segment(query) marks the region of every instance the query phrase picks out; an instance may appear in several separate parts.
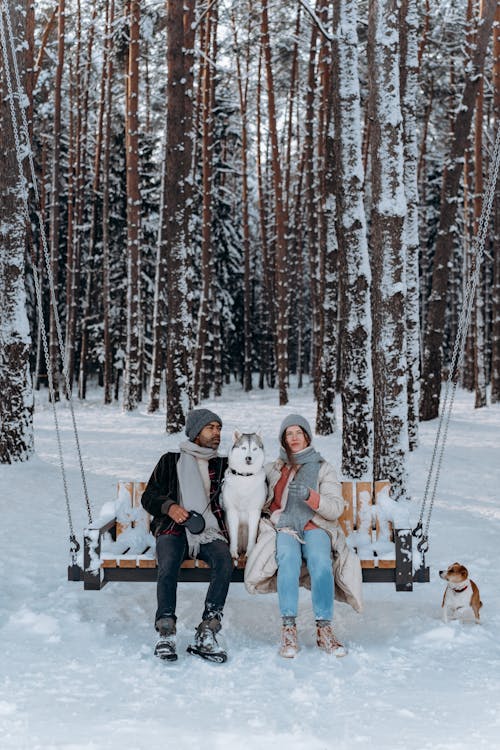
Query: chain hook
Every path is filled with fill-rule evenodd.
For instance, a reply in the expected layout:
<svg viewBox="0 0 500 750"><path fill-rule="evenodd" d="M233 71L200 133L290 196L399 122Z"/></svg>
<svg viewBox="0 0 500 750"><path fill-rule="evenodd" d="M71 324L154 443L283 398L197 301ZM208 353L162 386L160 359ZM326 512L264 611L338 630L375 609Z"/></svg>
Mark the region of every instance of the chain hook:
<svg viewBox="0 0 500 750"><path fill-rule="evenodd" d="M423 525L421 520L420 519L415 527L412 532L412 535L417 538L421 538L423 535Z"/></svg>
<svg viewBox="0 0 500 750"><path fill-rule="evenodd" d="M420 540L417 544L417 548L419 552L424 554L427 553L429 548L428 539L427 535L422 535L422 536Z"/></svg>

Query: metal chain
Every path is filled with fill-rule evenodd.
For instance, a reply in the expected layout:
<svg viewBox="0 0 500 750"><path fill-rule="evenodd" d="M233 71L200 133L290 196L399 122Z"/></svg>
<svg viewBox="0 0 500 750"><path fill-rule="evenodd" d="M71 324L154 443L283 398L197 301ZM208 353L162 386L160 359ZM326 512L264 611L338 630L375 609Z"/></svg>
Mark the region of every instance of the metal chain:
<svg viewBox="0 0 500 750"><path fill-rule="evenodd" d="M417 545L418 550L425 553L428 549L428 532L437 489L439 481L451 414L458 384L458 376L461 370L465 353L465 345L467 333L469 327L485 249L485 244L498 176L500 164L500 126L496 135L494 150L490 164L489 177L479 223L478 231L473 243L473 257L475 261L473 272L466 286L463 305L461 310L449 373L445 389L443 404L433 451L418 523L413 533L420 539ZM423 517L432 480L432 489L425 525L423 529Z"/></svg>
<svg viewBox="0 0 500 750"><path fill-rule="evenodd" d="M14 106L14 97L6 37L2 16L0 12L0 29L3 55L9 98L9 104L18 165L20 184L24 187L21 191L23 200L23 214L29 227L30 219L27 192L24 188L25 178L22 163L23 159L17 118ZM26 98L21 85L11 20L6 0L3 0L3 8L7 24L11 54L17 85L17 94L22 120L22 129L29 158L32 182L31 183L38 205L39 199L31 147L30 147L28 126L24 109L22 105ZM54 283L50 265L50 258L43 220L38 210L36 214L38 221L48 276L51 300L53 308L59 346L62 362L65 363L64 347L55 294ZM55 396L53 384L53 376L48 348L44 346L44 353L46 361L50 396L53 406L58 446L60 446L60 462L72 541L74 547L78 547L73 530L59 428L55 406ZM92 524L92 513L83 464L69 380L66 365L63 369L66 394L69 403L86 505L89 524ZM41 294L41 289L39 297L37 293L37 302L43 337L46 344L46 335ZM32 257L33 272L36 284L40 286L35 263Z"/></svg>

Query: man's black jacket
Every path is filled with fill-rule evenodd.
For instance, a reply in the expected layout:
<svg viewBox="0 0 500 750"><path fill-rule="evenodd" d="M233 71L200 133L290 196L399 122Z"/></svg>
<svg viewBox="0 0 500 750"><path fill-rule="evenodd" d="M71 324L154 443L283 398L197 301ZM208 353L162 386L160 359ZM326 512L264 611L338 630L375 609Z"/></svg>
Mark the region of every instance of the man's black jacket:
<svg viewBox="0 0 500 750"><path fill-rule="evenodd" d="M181 533L182 527L175 523L167 514L171 504L180 504L180 495L177 471L177 463L180 453L168 452L161 457L153 471L142 497L142 505L149 514L153 516L151 523L151 531L156 536L166 531ZM216 518L223 533L228 537L222 509L220 505L220 496L225 469L227 468L227 458L218 456L209 460L208 464L211 483L210 492L210 501L211 509Z"/></svg>

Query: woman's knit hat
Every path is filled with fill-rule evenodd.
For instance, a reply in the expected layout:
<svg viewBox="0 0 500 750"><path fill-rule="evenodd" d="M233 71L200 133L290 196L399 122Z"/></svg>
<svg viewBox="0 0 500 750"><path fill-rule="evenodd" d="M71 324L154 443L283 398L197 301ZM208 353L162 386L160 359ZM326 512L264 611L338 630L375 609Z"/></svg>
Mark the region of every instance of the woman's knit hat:
<svg viewBox="0 0 500 750"><path fill-rule="evenodd" d="M279 434L279 439L282 443L284 434L287 428L293 426L297 425L303 429L308 436L311 441L312 439L312 431L309 422L305 418L298 414L289 414L283 421L280 427Z"/></svg>
<svg viewBox="0 0 500 750"><path fill-rule="evenodd" d="M196 409L189 412L186 419L185 432L190 441L194 441L204 427L211 422L218 422L222 427L222 420L217 414L207 409Z"/></svg>

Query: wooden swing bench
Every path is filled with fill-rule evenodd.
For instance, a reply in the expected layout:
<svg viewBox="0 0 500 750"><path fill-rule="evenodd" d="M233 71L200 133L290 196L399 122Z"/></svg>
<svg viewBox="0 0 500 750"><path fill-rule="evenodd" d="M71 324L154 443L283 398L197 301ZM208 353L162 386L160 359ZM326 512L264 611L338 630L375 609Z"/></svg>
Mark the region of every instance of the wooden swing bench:
<svg viewBox="0 0 500 750"><path fill-rule="evenodd" d="M366 482L356 482L345 481L341 484L345 508L339 520L349 544L357 553L361 561L363 580L367 582L394 582L397 591L412 591L414 581L429 581L428 571L423 562L418 571L413 572L412 536L409 521L396 528L383 512L384 500L388 498L390 486L388 481ZM146 486L146 482L118 482L119 515L99 526L93 525L84 531L84 557L83 578L85 590L99 590L108 582L115 581L130 582L134 581L153 582L157 580L157 565L153 538L149 532L149 516L141 506L140 499ZM209 566L204 561L187 559L182 563L179 575L180 582L203 582L209 580L210 572ZM232 582L243 582L245 561L241 557L233 572ZM136 544L129 544L131 528L135 531L143 548L138 549Z"/></svg>

